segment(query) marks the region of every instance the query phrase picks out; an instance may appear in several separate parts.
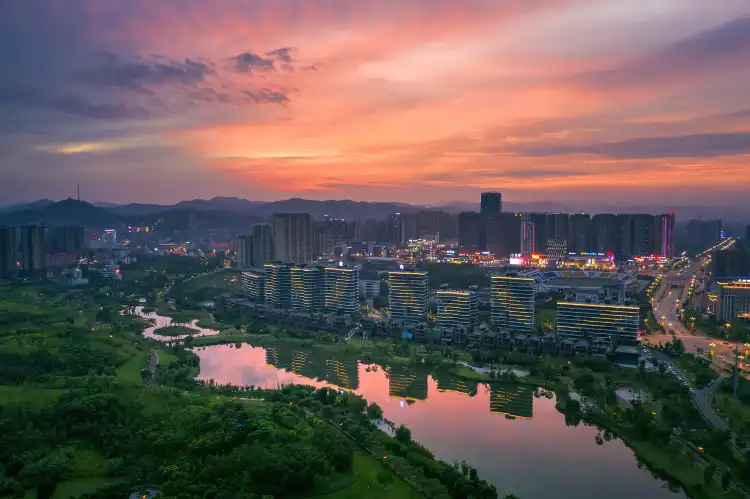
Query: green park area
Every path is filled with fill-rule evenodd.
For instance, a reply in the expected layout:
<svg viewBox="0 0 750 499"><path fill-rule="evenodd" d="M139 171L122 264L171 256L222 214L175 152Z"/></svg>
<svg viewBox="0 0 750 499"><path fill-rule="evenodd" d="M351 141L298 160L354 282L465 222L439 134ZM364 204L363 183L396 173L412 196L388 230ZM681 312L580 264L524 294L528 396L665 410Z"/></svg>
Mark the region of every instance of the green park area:
<svg viewBox="0 0 750 499"><path fill-rule="evenodd" d="M192 335L197 333L200 331L197 329L181 325L170 325L165 327L157 328L153 333L164 336L173 336Z"/></svg>

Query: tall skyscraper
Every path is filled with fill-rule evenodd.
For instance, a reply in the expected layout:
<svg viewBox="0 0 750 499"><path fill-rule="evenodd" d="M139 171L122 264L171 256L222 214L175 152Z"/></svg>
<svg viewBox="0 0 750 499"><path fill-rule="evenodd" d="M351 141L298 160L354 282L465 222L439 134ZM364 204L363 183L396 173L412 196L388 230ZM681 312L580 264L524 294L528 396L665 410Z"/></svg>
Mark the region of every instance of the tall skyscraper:
<svg viewBox="0 0 750 499"><path fill-rule="evenodd" d="M577 340L592 340L598 337L610 345L614 336L618 335L621 342L634 344L637 340L637 334L640 310L638 306L629 306L567 302L557 302L557 334L562 337Z"/></svg>
<svg viewBox="0 0 750 499"><path fill-rule="evenodd" d="M310 214L275 214L272 219L273 241L275 260L285 262L293 263L298 265L311 262L313 260L312 249L312 241L313 237L312 228L312 220Z"/></svg>
<svg viewBox="0 0 750 499"><path fill-rule="evenodd" d="M676 254L675 241L675 212L669 212L666 214L658 215L656 218L658 222L656 228L658 232L657 243L658 252L668 258L674 258Z"/></svg>
<svg viewBox="0 0 750 499"><path fill-rule="evenodd" d="M493 324L502 328L519 331L531 331L534 327L535 303L535 280L531 278L526 278L511 276L492 276L490 289L491 297L491 319Z"/></svg>
<svg viewBox="0 0 750 499"><path fill-rule="evenodd" d="M324 269L325 291L325 308L330 312L347 315L358 313L359 307L359 269L355 267L341 265L339 266L329 266Z"/></svg>
<svg viewBox="0 0 750 499"><path fill-rule="evenodd" d="M22 270L25 275L36 275L42 273L45 269L45 248L44 244L45 240L44 226L40 225L30 225L20 227L20 246Z"/></svg>
<svg viewBox="0 0 750 499"><path fill-rule="evenodd" d="M48 249L50 253L65 253L77 255L82 255L86 250L84 240L84 228L79 226L66 226L64 227L55 227L50 230L50 243Z"/></svg>
<svg viewBox="0 0 750 499"><path fill-rule="evenodd" d="M521 252L522 256L527 257L527 258L538 251L535 246L536 240L535 234L536 230L535 223L528 221L524 221L522 227L522 231Z"/></svg>
<svg viewBox="0 0 750 499"><path fill-rule="evenodd" d="M553 214L547 214L547 220L546 224L547 228L547 239L564 239L567 241L569 237L569 232L570 218L568 214L564 213L555 213Z"/></svg>
<svg viewBox="0 0 750 499"><path fill-rule="evenodd" d="M252 226L251 232L253 244L252 262L251 265L255 267L260 267L274 260L273 235L270 225L266 224L257 224Z"/></svg>
<svg viewBox="0 0 750 499"><path fill-rule="evenodd" d="M463 212L458 215L458 225L459 245L467 251L483 251L486 247L486 229L487 217L480 213L476 212Z"/></svg>
<svg viewBox="0 0 750 499"><path fill-rule="evenodd" d="M236 238L235 245L235 258L238 268L245 269L253 266L253 263L255 259L253 254L254 248L254 243L252 235L240 235Z"/></svg>
<svg viewBox="0 0 750 499"><path fill-rule="evenodd" d="M467 290L441 290L437 292L437 317L438 323L441 327L458 328L468 331L472 331L477 324L477 300L475 292Z"/></svg>
<svg viewBox="0 0 750 499"><path fill-rule="evenodd" d="M618 214L617 219L618 232L617 249L614 254L618 260L626 260L631 258L634 256L633 241L633 215L627 214Z"/></svg>
<svg viewBox="0 0 750 499"><path fill-rule="evenodd" d="M293 266L290 271L291 293L291 307L293 310L310 313L322 311L324 299L324 291L323 268L318 266Z"/></svg>
<svg viewBox="0 0 750 499"><path fill-rule="evenodd" d="M503 212L498 215L488 218L486 222L486 248L497 257L506 258L513 254L520 254L522 250L523 222L523 217L519 214L508 212Z"/></svg>
<svg viewBox="0 0 750 499"><path fill-rule="evenodd" d="M656 234L655 217L647 214L632 214L633 246L633 256L641 256L656 254L654 240Z"/></svg>
<svg viewBox="0 0 750 499"><path fill-rule="evenodd" d="M264 289L265 302L272 307L277 308L287 309L291 307L291 271L292 265L284 263L276 262L264 265L265 274Z"/></svg>
<svg viewBox="0 0 750 499"><path fill-rule="evenodd" d="M686 225L686 230L688 238L688 243L693 251L698 252L702 251L712 246L720 241L722 230L722 221L718 219L712 220L690 220Z"/></svg>
<svg viewBox="0 0 750 499"><path fill-rule="evenodd" d="M502 212L502 200L500 192L485 192L481 193L480 210L481 214L487 217L497 215Z"/></svg>
<svg viewBox="0 0 750 499"><path fill-rule="evenodd" d="M390 319L400 321L406 324L426 321L427 315L427 281L428 283L427 272L421 271L393 271L388 273Z"/></svg>
<svg viewBox="0 0 750 499"><path fill-rule="evenodd" d="M718 280L737 279L745 279L750 278L750 248L738 245L734 245L728 249L717 251L713 254L713 277Z"/></svg>
<svg viewBox="0 0 750 499"><path fill-rule="evenodd" d="M548 233L548 229L547 225L548 221L548 217L546 213L528 213L523 215L527 221L533 223L534 227L534 253L545 253L546 249L547 240L551 237Z"/></svg>
<svg viewBox="0 0 750 499"><path fill-rule="evenodd" d="M594 237L593 251L600 253L616 253L618 248L619 230L617 216L613 214L597 214L592 219L592 230Z"/></svg>
<svg viewBox="0 0 750 499"><path fill-rule="evenodd" d="M15 257L15 227L0 226L0 279L9 279L15 275L16 260Z"/></svg>
<svg viewBox="0 0 750 499"><path fill-rule="evenodd" d="M570 227L568 241L568 248L569 252L580 253L591 252L591 218L589 214L579 213L570 216Z"/></svg>

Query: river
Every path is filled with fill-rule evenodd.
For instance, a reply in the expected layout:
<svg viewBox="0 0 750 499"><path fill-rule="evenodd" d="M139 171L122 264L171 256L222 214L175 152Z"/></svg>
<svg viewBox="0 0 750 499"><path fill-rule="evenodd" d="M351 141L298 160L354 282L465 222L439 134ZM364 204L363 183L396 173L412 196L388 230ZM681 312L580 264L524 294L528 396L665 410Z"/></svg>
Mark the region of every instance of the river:
<svg viewBox="0 0 750 499"><path fill-rule="evenodd" d="M556 410L554 394L525 385L492 383L492 385L465 381L445 372L430 372L405 366L384 367L362 363L355 357L335 354L325 349L306 349L283 343L270 347L219 345L194 349L200 360L199 378L218 382L271 388L288 383L330 386L350 390L381 406L387 419L410 428L413 437L445 461L464 460L476 468L481 476L497 486L501 494L513 493L524 499L577 499L582 497L684 499L684 493L670 491L662 480L656 479L645 468L638 468L633 451L617 438L598 445L594 438L602 433L594 427L584 425L568 426L563 415ZM173 341L174 337L160 337L152 332L149 336L164 341Z"/></svg>

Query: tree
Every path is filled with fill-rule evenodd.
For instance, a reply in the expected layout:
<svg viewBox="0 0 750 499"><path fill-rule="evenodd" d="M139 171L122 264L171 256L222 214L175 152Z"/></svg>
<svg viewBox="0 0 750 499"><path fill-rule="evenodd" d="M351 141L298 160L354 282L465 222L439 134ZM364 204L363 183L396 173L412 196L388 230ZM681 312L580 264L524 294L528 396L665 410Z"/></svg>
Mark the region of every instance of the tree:
<svg viewBox="0 0 750 499"><path fill-rule="evenodd" d="M721 483L722 489L726 491L728 489L731 478L731 476L728 470L724 470L721 475Z"/></svg>
<svg viewBox="0 0 750 499"><path fill-rule="evenodd" d="M36 499L51 499L53 496L57 486L57 483L51 479L47 478L38 484L36 491Z"/></svg>
<svg viewBox="0 0 750 499"><path fill-rule="evenodd" d="M373 402L367 407L367 414L369 418L374 419L381 419L383 414L382 412L382 408L377 404Z"/></svg>
<svg viewBox="0 0 750 499"><path fill-rule="evenodd" d="M401 424L395 431L395 438L400 442L405 444L411 441L411 432L408 428Z"/></svg>

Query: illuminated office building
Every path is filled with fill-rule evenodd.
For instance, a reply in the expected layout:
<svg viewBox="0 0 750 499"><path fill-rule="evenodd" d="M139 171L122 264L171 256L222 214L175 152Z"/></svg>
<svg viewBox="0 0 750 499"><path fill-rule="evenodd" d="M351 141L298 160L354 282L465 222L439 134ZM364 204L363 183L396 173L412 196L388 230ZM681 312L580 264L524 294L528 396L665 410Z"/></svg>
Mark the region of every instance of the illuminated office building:
<svg viewBox="0 0 750 499"><path fill-rule="evenodd" d="M324 270L325 292L324 303L326 309L331 312L348 315L357 313L359 309L359 271L355 266L336 266L326 267Z"/></svg>
<svg viewBox="0 0 750 499"><path fill-rule="evenodd" d="M723 323L731 323L736 317L745 318L750 318L750 280L746 281L742 280L723 283L719 283L718 294L717 292L716 316L717 320Z"/></svg>
<svg viewBox="0 0 750 499"><path fill-rule="evenodd" d="M243 294L249 299L258 302L263 302L264 298L264 289L265 273L263 269L249 269L246 271L242 272L242 278Z"/></svg>
<svg viewBox="0 0 750 499"><path fill-rule="evenodd" d="M638 306L629 306L567 302L557 302L557 334L561 337L576 340L592 340L598 338L603 340L610 345L615 334L619 336L620 342L633 343L637 341L637 332L639 325L639 314L640 310Z"/></svg>
<svg viewBox="0 0 750 499"><path fill-rule="evenodd" d="M529 331L534 328L535 282L534 278L526 278L510 276L491 276L491 319L494 325L512 330L523 331Z"/></svg>
<svg viewBox="0 0 750 499"><path fill-rule="evenodd" d="M272 307L277 308L291 308L291 271L292 265L278 262L264 265L265 275L265 286L264 290L265 302Z"/></svg>
<svg viewBox="0 0 750 499"><path fill-rule="evenodd" d="M297 311L311 313L322 311L324 294L323 268L316 266L295 266L290 269L291 301L291 308Z"/></svg>
<svg viewBox="0 0 750 499"><path fill-rule="evenodd" d="M456 291L452 290L441 290L437 292L437 314L438 324L442 327L459 328L470 332L477 324L477 300L476 295L473 291L463 290Z"/></svg>
<svg viewBox="0 0 750 499"><path fill-rule="evenodd" d="M407 323L421 322L427 319L427 272L419 271L395 271L388 274L389 290L389 304L391 320Z"/></svg>

